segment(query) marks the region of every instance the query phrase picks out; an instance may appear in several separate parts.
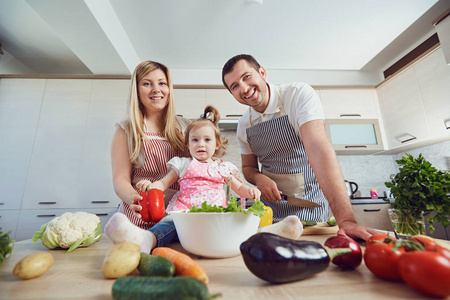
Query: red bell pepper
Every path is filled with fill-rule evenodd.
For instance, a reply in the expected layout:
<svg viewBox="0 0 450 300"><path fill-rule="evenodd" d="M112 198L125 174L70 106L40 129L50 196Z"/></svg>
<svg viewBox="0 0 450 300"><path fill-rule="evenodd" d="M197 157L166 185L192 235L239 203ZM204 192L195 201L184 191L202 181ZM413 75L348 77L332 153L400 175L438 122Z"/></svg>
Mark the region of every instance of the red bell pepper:
<svg viewBox="0 0 450 300"><path fill-rule="evenodd" d="M163 217L165 213L164 195L162 191L158 189L153 189L147 188L146 192L141 193L140 195L143 199L139 201L142 208L140 212L143 222L151 222L155 223L160 221Z"/></svg>

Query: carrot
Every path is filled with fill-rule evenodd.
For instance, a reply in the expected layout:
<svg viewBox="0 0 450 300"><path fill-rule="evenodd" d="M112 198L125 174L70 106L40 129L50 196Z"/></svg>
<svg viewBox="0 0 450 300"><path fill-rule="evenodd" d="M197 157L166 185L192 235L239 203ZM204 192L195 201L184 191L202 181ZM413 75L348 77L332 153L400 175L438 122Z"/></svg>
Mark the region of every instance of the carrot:
<svg viewBox="0 0 450 300"><path fill-rule="evenodd" d="M207 284L208 284L209 280L205 271L202 266L195 262L192 258L185 254L173 249L166 247L157 247L152 251L152 255L161 256L165 257L171 261L175 266L175 275L193 277Z"/></svg>

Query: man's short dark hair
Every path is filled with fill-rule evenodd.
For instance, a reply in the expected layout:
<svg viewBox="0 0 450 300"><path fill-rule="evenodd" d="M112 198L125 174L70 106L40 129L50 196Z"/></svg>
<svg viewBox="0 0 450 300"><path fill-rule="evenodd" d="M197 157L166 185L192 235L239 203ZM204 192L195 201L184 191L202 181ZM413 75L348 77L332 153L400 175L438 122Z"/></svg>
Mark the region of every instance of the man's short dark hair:
<svg viewBox="0 0 450 300"><path fill-rule="evenodd" d="M236 63L241 60L244 60L249 64L256 70L259 71L260 67L260 65L253 56L246 54L239 54L229 59L225 64L222 70L222 81L224 86L229 90L229 88L225 82L224 77L224 76L232 71Z"/></svg>

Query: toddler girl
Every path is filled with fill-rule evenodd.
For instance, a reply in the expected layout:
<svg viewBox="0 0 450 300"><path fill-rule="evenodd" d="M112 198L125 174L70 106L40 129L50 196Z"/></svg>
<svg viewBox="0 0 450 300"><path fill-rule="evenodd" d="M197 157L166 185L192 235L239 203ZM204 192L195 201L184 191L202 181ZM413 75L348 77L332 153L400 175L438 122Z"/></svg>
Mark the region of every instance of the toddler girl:
<svg viewBox="0 0 450 300"><path fill-rule="evenodd" d="M199 206L205 201L212 205L227 206L224 184L231 180L231 188L240 196L244 198L259 199L261 192L255 187L251 187L243 184L237 168L231 163L212 158L213 156L220 157L225 153L226 140L221 138L217 123L221 119L217 109L211 106L207 106L202 117L194 121L187 126L185 133L185 143L190 153L193 158L174 157L167 163L171 169L165 177L158 181L141 180L135 186L143 192L147 187L165 190L178 180L180 184L180 190L169 202L166 211L169 215L165 217L158 223L152 227L152 232L139 228L131 223L125 215L117 213L112 216L105 228L105 232L109 239L115 243L132 242L141 245L141 251L149 253L155 246L162 247L177 239L174 223L170 215L171 211L185 210L194 205Z"/></svg>

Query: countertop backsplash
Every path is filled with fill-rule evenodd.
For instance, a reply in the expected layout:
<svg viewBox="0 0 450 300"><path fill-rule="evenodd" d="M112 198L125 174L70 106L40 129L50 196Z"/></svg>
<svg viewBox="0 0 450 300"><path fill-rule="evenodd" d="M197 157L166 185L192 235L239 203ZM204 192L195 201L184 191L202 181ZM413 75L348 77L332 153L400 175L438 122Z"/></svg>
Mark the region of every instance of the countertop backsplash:
<svg viewBox="0 0 450 300"><path fill-rule="evenodd" d="M356 182L359 188L358 189L361 193L361 197L370 197L370 189L375 188L378 192L378 196L384 196L384 191L389 198L389 190L384 183L390 180L390 175L398 172L398 167L396 160L400 159L404 153L390 155L343 155L337 156L340 167L345 180ZM416 157L421 153L433 166L439 169L444 170L450 169L450 140L437 144L408 151L406 152ZM232 131L222 131L222 135L228 139L227 153L222 159L231 162L241 170L241 159L240 150L236 138L236 132Z"/></svg>

